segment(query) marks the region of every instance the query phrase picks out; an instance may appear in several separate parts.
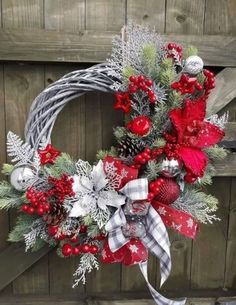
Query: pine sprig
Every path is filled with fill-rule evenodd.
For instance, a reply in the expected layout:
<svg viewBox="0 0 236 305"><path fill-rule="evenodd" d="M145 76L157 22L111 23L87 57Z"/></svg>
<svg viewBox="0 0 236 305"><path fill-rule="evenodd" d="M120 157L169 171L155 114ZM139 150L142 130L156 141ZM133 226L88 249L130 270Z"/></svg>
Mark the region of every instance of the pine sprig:
<svg viewBox="0 0 236 305"><path fill-rule="evenodd" d="M207 148L205 148L205 151L209 159L214 160L223 160L227 155L227 150L224 148L217 145L214 145L214 146Z"/></svg>
<svg viewBox="0 0 236 305"><path fill-rule="evenodd" d="M3 163L2 170L1 172L6 175L10 175L12 171L14 168L15 167L11 164L5 163L4 165Z"/></svg>
<svg viewBox="0 0 236 305"><path fill-rule="evenodd" d="M152 160L148 162L145 172L145 177L150 181L154 180L155 179L160 175L161 169L161 164L156 162Z"/></svg>
<svg viewBox="0 0 236 305"><path fill-rule="evenodd" d="M23 241L24 239L24 234L26 234L30 232L32 224L36 218L26 214L20 214L17 219L16 224L13 230L9 233L8 240L8 241L12 242L16 242Z"/></svg>
<svg viewBox="0 0 236 305"><path fill-rule="evenodd" d="M0 181L0 209L4 209L8 210L8 209L17 207L22 204L23 200L18 192L13 189L11 185L7 182L6 181L2 181L1 183Z"/></svg>
<svg viewBox="0 0 236 305"><path fill-rule="evenodd" d="M75 175L76 173L76 167L75 162L71 157L70 155L66 153L62 153L61 155L57 157L54 164L48 167L47 166L47 170L50 174L51 175L55 177L59 177L63 174L65 173L69 175Z"/></svg>

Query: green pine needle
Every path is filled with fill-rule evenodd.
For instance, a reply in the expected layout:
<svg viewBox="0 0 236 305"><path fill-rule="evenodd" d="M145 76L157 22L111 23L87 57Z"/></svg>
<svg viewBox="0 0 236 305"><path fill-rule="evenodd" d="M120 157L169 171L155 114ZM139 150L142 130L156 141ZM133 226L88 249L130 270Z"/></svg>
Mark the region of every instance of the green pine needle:
<svg viewBox="0 0 236 305"><path fill-rule="evenodd" d="M117 152L116 148L112 146L110 150L99 150L96 155L97 160L103 160L108 156L117 157Z"/></svg>
<svg viewBox="0 0 236 305"><path fill-rule="evenodd" d="M205 149L205 151L209 159L214 160L223 160L227 155L227 150L222 147L219 147L218 145L214 145L216 146L210 147Z"/></svg>
<svg viewBox="0 0 236 305"><path fill-rule="evenodd" d="M129 78L131 75L135 75L135 70L130 66L126 66L123 70L122 72L123 76L125 82L128 83Z"/></svg>
<svg viewBox="0 0 236 305"><path fill-rule="evenodd" d="M10 164L5 163L4 165L3 163L2 171L1 172L6 175L10 175L12 171L14 168L14 166Z"/></svg>
<svg viewBox="0 0 236 305"><path fill-rule="evenodd" d="M184 59L186 59L190 56L196 55L198 54L198 50L197 48L193 46L189 46L188 48L184 50Z"/></svg>
<svg viewBox="0 0 236 305"><path fill-rule="evenodd" d="M33 222L35 219L36 218L26 214L22 214L18 216L15 227L14 228L9 234L8 239L8 241L13 242L18 242L24 240L24 234L26 234L30 232L31 230L31 226Z"/></svg>

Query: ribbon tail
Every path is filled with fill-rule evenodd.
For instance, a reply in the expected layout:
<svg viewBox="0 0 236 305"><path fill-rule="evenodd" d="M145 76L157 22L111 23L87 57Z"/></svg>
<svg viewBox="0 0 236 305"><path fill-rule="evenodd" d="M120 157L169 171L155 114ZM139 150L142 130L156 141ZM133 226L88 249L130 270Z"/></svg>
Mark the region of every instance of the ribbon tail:
<svg viewBox="0 0 236 305"><path fill-rule="evenodd" d="M147 265L147 261L144 262L140 263L139 262L139 267L143 275L148 287L151 294L156 304L161 305L184 305L186 302L186 298L175 300L168 299L155 290L151 284L150 283L148 279Z"/></svg>
<svg viewBox="0 0 236 305"><path fill-rule="evenodd" d="M146 219L146 235L142 239L142 241L147 248L156 256L160 259L161 286L165 282L169 275L171 270L170 244L168 234L165 226L161 218L154 208L151 205Z"/></svg>

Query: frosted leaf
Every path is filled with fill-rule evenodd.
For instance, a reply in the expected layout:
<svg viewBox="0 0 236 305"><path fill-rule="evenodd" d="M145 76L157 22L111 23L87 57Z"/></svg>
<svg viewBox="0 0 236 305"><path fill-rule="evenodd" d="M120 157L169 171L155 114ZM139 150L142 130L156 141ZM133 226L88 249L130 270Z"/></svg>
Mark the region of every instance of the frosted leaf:
<svg viewBox="0 0 236 305"><path fill-rule="evenodd" d="M10 131L7 136L7 150L8 156L12 157L12 161L16 166L25 165L31 163L32 163L32 159L35 153L35 151L28 143L24 143L22 139L18 136L12 132Z"/></svg>
<svg viewBox="0 0 236 305"><path fill-rule="evenodd" d="M92 169L92 167L89 163L89 162L81 160L80 158L76 163L76 169L79 176L84 176L89 177L91 173Z"/></svg>
<svg viewBox="0 0 236 305"><path fill-rule="evenodd" d="M29 233L25 234L24 235L25 244L26 246L25 251L27 251L33 247L35 245L37 238L39 238L46 241L48 240L48 237L46 224L41 218L34 221L31 226L31 230Z"/></svg>
<svg viewBox="0 0 236 305"><path fill-rule="evenodd" d="M225 113L221 116L217 115L219 114L214 114L207 118L206 121L217 126L221 129L224 129L226 124L228 123L228 121L229 113L227 112Z"/></svg>

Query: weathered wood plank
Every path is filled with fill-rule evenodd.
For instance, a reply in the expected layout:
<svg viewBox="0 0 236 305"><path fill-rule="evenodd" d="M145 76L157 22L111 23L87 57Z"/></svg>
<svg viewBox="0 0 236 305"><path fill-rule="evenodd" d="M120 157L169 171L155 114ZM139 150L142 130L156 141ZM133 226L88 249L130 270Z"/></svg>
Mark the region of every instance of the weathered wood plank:
<svg viewBox="0 0 236 305"><path fill-rule="evenodd" d="M226 34L226 33L230 34L235 35L236 29L236 2L233 0L216 1L214 0L206 0L205 16L204 33L207 34Z"/></svg>
<svg viewBox="0 0 236 305"><path fill-rule="evenodd" d="M127 0L127 21L130 21L154 27L159 33L163 33L165 29L165 0L158 0L160 1L152 0Z"/></svg>
<svg viewBox="0 0 236 305"><path fill-rule="evenodd" d="M217 74L216 79L216 86L211 93L207 102L207 114L208 116L215 113L219 112L222 109L228 104L235 98L236 98L236 88L235 84L236 78L236 68L225 68L224 70Z"/></svg>
<svg viewBox="0 0 236 305"><path fill-rule="evenodd" d="M44 70L42 65L26 65L10 64L5 67L5 73L4 78L5 92L6 124L6 130L10 130L22 136L27 115L31 104L36 95L40 93L44 87ZM15 293L46 293L48 290L48 266L47 257L45 257L30 270L28 270L13 283L13 288ZM11 224L14 225L14 213L12 213ZM25 259L27 259L26 255Z"/></svg>
<svg viewBox="0 0 236 305"><path fill-rule="evenodd" d="M36 29L29 31L10 29L0 29L0 60L37 61L50 62L102 62L108 57L111 50L111 45L112 37L119 32L112 33L107 31L102 32L86 31L80 31L75 34L64 33L50 30L44 30ZM234 51L236 47L236 38L232 36L207 35L203 36L197 35L183 35L165 34L162 38L167 41L175 41L184 45L194 45L198 47L200 56L203 58L206 65L221 66L236 66L236 55Z"/></svg>
<svg viewBox="0 0 236 305"><path fill-rule="evenodd" d="M205 0L198 0L192 1L184 0L180 1L176 0L168 0L166 8L166 24L165 28L167 33L195 34L203 34L204 12L205 4Z"/></svg>
<svg viewBox="0 0 236 305"><path fill-rule="evenodd" d="M225 253L227 236L228 218L230 195L230 180L229 176L224 178L215 178L213 185L208 189L212 194L219 199L220 204L217 214L221 221L219 222L215 222L210 225L202 225L201 230L193 244L192 258L191 275L191 289L212 288L219 289L223 287L224 281L225 259Z"/></svg>
<svg viewBox="0 0 236 305"><path fill-rule="evenodd" d="M151 299L143 298L139 300L135 299L110 300L94 299L78 300L67 298L64 296L62 298L58 297L51 297L37 296L33 298L31 297L17 297L7 297L0 299L0 305L7 305L5 304L11 305L15 304L20 305L87 305L144 305L155 305L154 301ZM221 298L217 299L216 297L204 297L206 298L201 297L197 298L189 298L186 303L186 305L214 305L216 301L225 302L235 300L235 298ZM225 304L227 303L222 303Z"/></svg>
<svg viewBox="0 0 236 305"><path fill-rule="evenodd" d="M45 28L52 30L63 31L64 33L69 32L73 32L75 33L85 28L85 0L66 0L68 1L60 0L45 0L44 8Z"/></svg>
<svg viewBox="0 0 236 305"><path fill-rule="evenodd" d="M119 31L122 26L124 25L125 21L125 10L126 0L95 0L91 1L86 1L86 30L105 31L103 30L110 31Z"/></svg>
<svg viewBox="0 0 236 305"><path fill-rule="evenodd" d="M231 194L229 218L228 235L227 239L226 260L225 278L224 283L224 287L230 289L236 289L236 266L235 262L236 252L236 234L235 236L236 228L236 179L234 176L231 181Z"/></svg>
<svg viewBox="0 0 236 305"><path fill-rule="evenodd" d="M216 176L236 176L236 153L231 153L227 155L227 156L224 160L220 161L216 161L214 165L216 169Z"/></svg>
<svg viewBox="0 0 236 305"><path fill-rule="evenodd" d="M25 246L17 244L18 245L12 244L4 250L0 252L1 269L0 286L0 290L1 290L14 280L26 270L32 266L36 262L51 250L49 247L45 247L40 250L36 252L29 252L26 256L25 250ZM43 291L38 291L41 292Z"/></svg>
<svg viewBox="0 0 236 305"><path fill-rule="evenodd" d="M43 28L43 2L40 0L30 0L32 1L24 0L2 0L2 23L4 28L17 28L15 29L22 28Z"/></svg>

